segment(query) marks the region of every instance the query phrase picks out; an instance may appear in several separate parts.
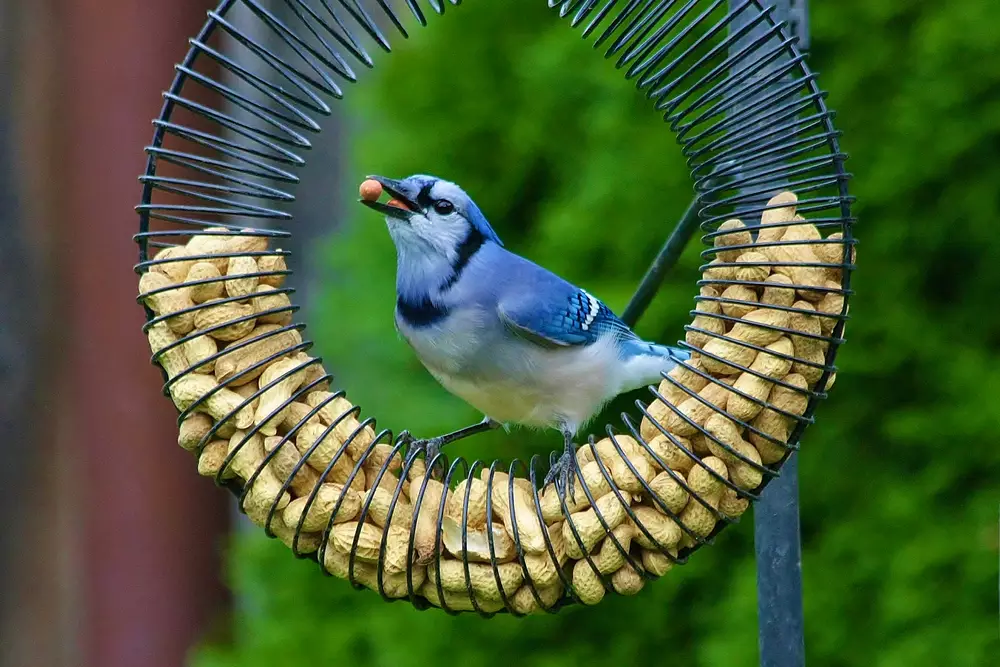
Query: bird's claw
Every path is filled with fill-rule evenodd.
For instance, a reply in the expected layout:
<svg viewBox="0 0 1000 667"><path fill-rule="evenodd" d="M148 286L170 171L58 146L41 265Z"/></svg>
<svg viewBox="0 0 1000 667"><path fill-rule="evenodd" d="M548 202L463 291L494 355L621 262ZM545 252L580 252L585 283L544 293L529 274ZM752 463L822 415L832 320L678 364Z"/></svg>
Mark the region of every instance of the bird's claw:
<svg viewBox="0 0 1000 667"><path fill-rule="evenodd" d="M550 468L543 481L543 488L551 483L555 485L556 492L561 501L565 501L568 491L571 504L575 502L574 482L575 478L575 466L576 462L574 453L571 447L565 450L557 460L550 460ZM556 457L553 453L552 458Z"/></svg>
<svg viewBox="0 0 1000 667"><path fill-rule="evenodd" d="M404 467L408 469L416 459L420 453L424 453L425 463L431 465L439 454L442 446L441 438L417 439L407 431L403 431L399 437L400 441L404 443L407 447L407 452L404 461Z"/></svg>

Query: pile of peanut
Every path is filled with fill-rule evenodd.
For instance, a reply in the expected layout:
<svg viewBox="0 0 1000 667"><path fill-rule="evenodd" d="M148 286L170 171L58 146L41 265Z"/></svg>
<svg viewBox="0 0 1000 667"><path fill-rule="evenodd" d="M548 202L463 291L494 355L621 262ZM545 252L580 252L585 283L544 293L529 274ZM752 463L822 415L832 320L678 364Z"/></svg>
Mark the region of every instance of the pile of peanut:
<svg viewBox="0 0 1000 667"><path fill-rule="evenodd" d="M609 589L628 596L671 569L684 550L702 543L720 521L738 517L748 507L747 493L761 486L766 466L783 460L787 439L823 371L797 359L823 366L828 338L843 307L838 269L799 266L769 268L768 263L840 264L843 244L806 245L820 233L795 214L795 195L785 192L772 199L756 240L738 219L725 222L715 240L718 255L704 274L705 282L723 281L724 285L703 287L687 343L695 348L691 359L668 374L640 426L641 440L624 434L579 447L574 491L561 500L551 484L537 495L529 481L486 469L445 482L418 457L404 470L400 449L385 443L342 392L330 393L329 377L291 322L293 308L283 287L286 270L282 252L268 250L268 236L216 227L159 252L140 280L140 299L157 315L147 332L150 347L169 379L168 392L183 416L177 442L197 456L199 473L221 481L235 478L243 488L241 507L248 517L298 554L314 553L326 571L395 598L418 596L449 609L528 614L555 607L568 596L595 605ZM801 241L803 245L772 245L774 241Z"/></svg>

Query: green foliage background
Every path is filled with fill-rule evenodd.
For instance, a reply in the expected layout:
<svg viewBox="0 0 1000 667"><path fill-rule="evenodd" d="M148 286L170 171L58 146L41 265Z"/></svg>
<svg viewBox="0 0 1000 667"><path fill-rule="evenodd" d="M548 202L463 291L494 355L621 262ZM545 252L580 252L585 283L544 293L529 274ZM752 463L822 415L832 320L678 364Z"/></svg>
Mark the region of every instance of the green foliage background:
<svg viewBox="0 0 1000 667"><path fill-rule="evenodd" d="M807 435L800 461L808 663L835 666L983 666L1000 662L997 599L997 509L1000 504L1000 311L995 306L1000 289L1000 35L992 2L964 0L946 3L842 0L811 2L812 62L837 109L855 177L860 266L838 384ZM356 128L353 174L429 172L459 181L475 197L509 246L602 296L619 313L659 242L690 198L691 187L673 136L629 83L538 2L470 2L404 42L346 102ZM201 667L323 664L407 667L445 662L475 667L665 664L757 665L755 582L750 515L686 565L631 599L610 597L593 609L569 609L554 617L483 620L415 610L321 577L315 564L296 560L257 531L234 540L228 577L241 598L232 645L202 647L192 660ZM341 384L385 426L432 435L479 417L428 377L392 327L394 252L381 221L359 207L320 251L332 272L312 334ZM699 250L691 247L643 322L639 333L662 341L677 340L691 304ZM558 445L555 435L514 432L457 445L467 457L543 454Z"/></svg>

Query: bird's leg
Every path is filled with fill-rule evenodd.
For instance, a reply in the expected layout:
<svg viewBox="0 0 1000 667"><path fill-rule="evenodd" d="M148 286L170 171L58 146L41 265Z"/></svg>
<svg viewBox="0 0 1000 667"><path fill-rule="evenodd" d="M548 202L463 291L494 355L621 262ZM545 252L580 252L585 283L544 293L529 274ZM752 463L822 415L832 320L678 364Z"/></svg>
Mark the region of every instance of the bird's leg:
<svg viewBox="0 0 1000 667"><path fill-rule="evenodd" d="M575 502L575 495L573 489L576 470L576 460L572 433L564 429L564 452L556 459L553 453L550 469L543 481L543 488L549 484L554 482L559 499L564 500L568 489L571 502Z"/></svg>
<svg viewBox="0 0 1000 667"><path fill-rule="evenodd" d="M463 439L470 436L498 428L501 424L485 416L482 421L446 434L427 439L416 439L407 431L400 432L399 439L408 445L408 449L405 462L407 466L419 452L425 452L425 460L429 463L433 461L443 446Z"/></svg>

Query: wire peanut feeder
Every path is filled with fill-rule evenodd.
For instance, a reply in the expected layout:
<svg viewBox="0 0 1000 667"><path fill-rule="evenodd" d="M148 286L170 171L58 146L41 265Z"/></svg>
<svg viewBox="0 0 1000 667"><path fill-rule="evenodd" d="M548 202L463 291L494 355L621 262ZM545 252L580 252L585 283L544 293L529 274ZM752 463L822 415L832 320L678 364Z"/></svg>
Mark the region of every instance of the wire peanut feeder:
<svg viewBox="0 0 1000 667"><path fill-rule="evenodd" d="M139 235L139 300L146 308L145 334L179 415L178 444L196 455L198 472L233 490L248 518L301 556L318 560L324 571L392 599L459 612L530 614L576 602L595 605L610 591L629 596L672 569L741 515L783 464L835 378L834 356L842 342L855 252L844 158L822 94L794 44L758 0L747 0L726 12L723 0L678 3L569 0L552 6L636 83L676 133L695 181L696 202L644 281L628 319L638 318L698 215L708 248L684 342L692 358L669 372L638 409L577 450L574 495L561 498L552 486L539 490L538 458L508 464L407 458L404 443L354 406L311 350L303 324L295 323L282 232L253 226L257 220L287 220L274 203L288 201L312 133L341 91L338 81L355 80L350 61L372 66L362 39L390 51L383 29L356 0L285 0L296 20L284 22L252 0L226 0L213 12L178 70L155 129L143 182ZM287 44L287 56L272 52L260 40L269 31ZM406 37L402 18L379 2L392 31ZM406 5L421 25L426 18L415 2Z"/></svg>

